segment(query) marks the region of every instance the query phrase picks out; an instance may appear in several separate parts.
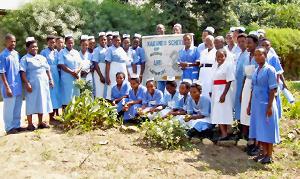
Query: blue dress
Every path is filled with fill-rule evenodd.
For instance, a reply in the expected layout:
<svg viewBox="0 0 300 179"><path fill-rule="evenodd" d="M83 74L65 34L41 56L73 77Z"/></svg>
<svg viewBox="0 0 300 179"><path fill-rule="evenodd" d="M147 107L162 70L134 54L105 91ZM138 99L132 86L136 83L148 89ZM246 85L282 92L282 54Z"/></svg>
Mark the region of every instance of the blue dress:
<svg viewBox="0 0 300 179"><path fill-rule="evenodd" d="M182 97L178 91L176 91L176 92L173 96L169 93L165 93L163 99L163 104L167 106L167 108L174 109L178 109L179 107L179 102Z"/></svg>
<svg viewBox="0 0 300 179"><path fill-rule="evenodd" d="M191 97L188 93L186 97L183 96L180 100L178 104L178 109L183 109L181 110L187 111L187 105L189 100L190 100Z"/></svg>
<svg viewBox="0 0 300 179"><path fill-rule="evenodd" d="M192 115L201 115L205 116L205 118L199 119L197 119L197 121L195 125L194 126L195 129L200 132L211 128L214 126L211 122L210 116L211 110L211 103L209 98L205 96L201 95L199 101L196 103L191 97L187 102L187 114Z"/></svg>
<svg viewBox="0 0 300 179"><path fill-rule="evenodd" d="M50 67L48 63L46 58L43 56L38 54L34 56L33 56L29 53L22 57L22 58L20 62L20 71L26 72L26 76L32 88L32 92L30 93L26 91L25 93L26 101L26 115L30 115L39 113L40 114L50 113L53 111L51 99L50 94L49 80L46 71L49 70L50 72Z"/></svg>
<svg viewBox="0 0 300 179"><path fill-rule="evenodd" d="M235 100L234 108L235 114L234 119L240 120L241 110L241 103L240 99L242 92L242 88L245 74L244 73L245 61L246 63L248 59L249 61L249 53L246 49L245 51L241 53L237 60L235 73L236 85Z"/></svg>
<svg viewBox="0 0 300 179"><path fill-rule="evenodd" d="M4 74L6 78L8 84L12 92L12 97L8 97L6 91L6 89L2 81L2 79L0 85L2 93L3 99L3 118L5 131L7 132L12 129L21 127L20 126L21 115L22 101L22 83L20 73L20 69L19 56L18 52L14 50L10 51L6 48L0 54L0 74Z"/></svg>
<svg viewBox="0 0 300 179"><path fill-rule="evenodd" d="M128 101L130 101L143 100L145 96L147 90L146 89L144 86L140 85L137 90L137 93L135 93L133 89L130 89L129 93L129 97ZM142 106L142 102L141 104L137 104L130 106L129 110L124 113L124 120L127 121L136 117L137 113L137 109L141 107Z"/></svg>
<svg viewBox="0 0 300 179"><path fill-rule="evenodd" d="M153 96L147 91L143 100L142 104L146 106L147 107L153 107L159 105L163 104L162 103L163 98L163 94L160 90L156 89L155 90Z"/></svg>
<svg viewBox="0 0 300 179"><path fill-rule="evenodd" d="M252 77L252 91L251 106L250 125L249 138L256 139L257 141L269 143L280 143L279 126L279 121L276 103L274 98L272 106L272 115L269 117L266 116L267 106L268 106L269 96L270 90L276 89L278 87L276 79L276 73L274 68L267 63L260 69L257 67Z"/></svg>
<svg viewBox="0 0 300 179"><path fill-rule="evenodd" d="M54 83L54 87L52 88L50 88L50 93L53 109L57 109L61 107L61 96L60 98L61 93L60 80L59 70L57 66L58 64L58 59L57 57L58 53L56 49L52 50L49 49L51 48L46 48L41 51L41 55L43 55L47 60L48 64L49 64L53 82Z"/></svg>
<svg viewBox="0 0 300 179"><path fill-rule="evenodd" d="M80 92L80 91L75 85L76 78L75 78L70 74L66 72L63 70L61 70L61 80L62 94L61 99L62 97L62 105L68 105L74 96L79 96ZM81 58L79 53L77 50L73 49L70 51L66 48L65 48L59 52L58 57L58 64L63 64L72 70L77 70L80 68L81 62Z"/></svg>
<svg viewBox="0 0 300 179"><path fill-rule="evenodd" d="M184 48L179 51L179 56L178 63L182 62L189 63L196 63L196 61L199 61L200 55L197 48L193 46L192 46L187 50ZM193 66L195 67L188 67L183 70L182 77L180 78L185 79L189 79L193 81L194 80L199 78L199 67Z"/></svg>
<svg viewBox="0 0 300 179"><path fill-rule="evenodd" d="M113 86L111 96L111 100L114 100L122 97L129 94L129 91L131 88L129 84L126 82L124 80L120 89L118 89L117 85ZM120 112L122 110L123 106L128 99L127 98L123 98L117 105L117 112Z"/></svg>
<svg viewBox="0 0 300 179"><path fill-rule="evenodd" d="M279 59L278 56L277 56L274 55L269 58L268 59L268 63L275 68L276 73L278 74L282 74L284 71L282 67ZM279 118L283 117L282 116L282 108L280 94L280 87L278 87L276 98L276 101L278 110Z"/></svg>
<svg viewBox="0 0 300 179"><path fill-rule="evenodd" d="M138 58L134 60L133 63L139 65L140 65L146 62L145 53L144 49L141 47L137 47L136 49L132 49L136 52L137 57Z"/></svg>

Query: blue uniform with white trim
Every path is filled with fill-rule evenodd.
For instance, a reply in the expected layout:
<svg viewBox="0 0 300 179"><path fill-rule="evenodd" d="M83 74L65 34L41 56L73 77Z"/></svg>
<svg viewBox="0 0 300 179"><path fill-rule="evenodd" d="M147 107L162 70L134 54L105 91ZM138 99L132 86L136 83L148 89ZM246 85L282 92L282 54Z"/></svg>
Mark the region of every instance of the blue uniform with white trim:
<svg viewBox="0 0 300 179"><path fill-rule="evenodd" d="M125 81L124 80L120 89L116 86L118 85L113 86L111 96L111 100L114 100L120 98L129 94L129 90L131 89L130 84ZM124 105L127 100L128 102L128 98L124 98L118 103L117 104L117 112L120 112L122 110L123 106Z"/></svg>
<svg viewBox="0 0 300 179"><path fill-rule="evenodd" d="M196 63L198 60L199 62L200 54L195 46L192 46L188 49L182 48L184 49L179 50L179 56L178 63L182 62L189 63ZM195 67L186 67L186 68L182 70L182 79L187 79L194 80L199 78L199 67L193 66Z"/></svg>

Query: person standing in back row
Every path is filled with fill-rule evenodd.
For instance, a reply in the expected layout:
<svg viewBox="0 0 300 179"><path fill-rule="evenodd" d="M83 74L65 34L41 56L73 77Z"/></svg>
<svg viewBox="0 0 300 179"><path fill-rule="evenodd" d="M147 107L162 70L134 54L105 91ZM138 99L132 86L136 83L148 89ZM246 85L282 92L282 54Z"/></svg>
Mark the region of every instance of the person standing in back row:
<svg viewBox="0 0 300 179"><path fill-rule="evenodd" d="M15 51L16 44L16 40L15 36L11 34L7 34L5 37L5 44L6 48L0 53L0 72L1 80L2 84L1 85L2 89L1 90L3 98L3 118L4 122L5 130L7 134L13 134L18 132L23 128L20 128L21 113L22 101L22 83L19 70L20 68L19 59L19 55L17 51Z"/></svg>

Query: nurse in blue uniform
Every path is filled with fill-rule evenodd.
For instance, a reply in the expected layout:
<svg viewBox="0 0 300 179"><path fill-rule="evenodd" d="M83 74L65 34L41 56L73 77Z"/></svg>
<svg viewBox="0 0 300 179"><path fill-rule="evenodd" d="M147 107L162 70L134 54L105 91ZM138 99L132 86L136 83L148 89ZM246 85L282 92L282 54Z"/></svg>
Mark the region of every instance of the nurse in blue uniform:
<svg viewBox="0 0 300 179"><path fill-rule="evenodd" d="M282 116L282 109L280 95L280 91L285 88L287 88L283 74L284 71L281 65L281 63L278 56L270 52L271 47L271 43L269 40L265 39L263 39L262 42L262 46L266 49L268 54L267 57L267 63L268 63L275 68L277 76L277 80L279 87L278 85L278 90L276 94L276 101L278 110L279 118L283 117ZM282 88L281 90L281 86L282 84Z"/></svg>
<svg viewBox="0 0 300 179"><path fill-rule="evenodd" d="M112 103L113 105L117 105L117 111L119 114L124 105L128 99L129 93L129 91L131 88L129 84L125 78L125 74L122 72L118 72L116 75L116 81L117 83L114 87L113 85L111 96Z"/></svg>
<svg viewBox="0 0 300 179"><path fill-rule="evenodd" d="M130 36L129 34L123 34L122 42L122 46L125 52L126 52L129 59L128 63L127 64L127 68L129 72L129 75L134 73L133 70L133 63L137 61L138 61L138 56L136 51L131 47Z"/></svg>
<svg viewBox="0 0 300 179"><path fill-rule="evenodd" d="M1 89L3 100L3 117L5 130L7 134L13 134L18 132L23 128L20 128L21 113L22 101L22 83L19 68L20 70L19 55L15 49L16 45L16 40L15 36L11 34L7 34L5 37L5 44L6 48L0 53L0 67L1 85Z"/></svg>
<svg viewBox="0 0 300 179"><path fill-rule="evenodd" d="M106 33L104 32L99 32L99 43L98 47L94 49L93 53L93 57L92 59L95 70L94 73L94 81L95 93L95 97L99 97L106 98L106 93L105 74L105 70L106 66L105 57L107 49L107 40Z"/></svg>
<svg viewBox="0 0 300 179"><path fill-rule="evenodd" d="M237 38L237 42L240 49L241 49L241 53L239 55L237 59L235 73L236 83L235 100L234 109L235 113L234 119L239 120L240 120L241 108L241 97L242 89L244 78L244 71L245 63L248 59L249 61L249 53L247 50L247 35L245 34L240 34Z"/></svg>
<svg viewBox="0 0 300 179"><path fill-rule="evenodd" d="M94 92L94 82L92 72L92 55L94 54L90 53L89 49L89 39L88 41L89 36L85 35L82 35L80 41L80 45L81 49L79 53L80 53L82 68L80 73L80 77L89 83L92 87L92 88Z"/></svg>
<svg viewBox="0 0 300 179"><path fill-rule="evenodd" d="M53 112L52 104L50 94L50 87L53 88L54 84L51 76L50 67L45 57L41 55L37 54L38 50L37 43L33 37L27 37L26 42L27 53L20 61L20 68L22 80L25 86L26 91L25 95L26 101L26 113L27 117L28 125L27 129L32 131L36 129L32 122L32 114L38 114L38 129L46 128L50 128L47 124L42 121L43 117L43 114L48 114Z"/></svg>
<svg viewBox="0 0 300 179"><path fill-rule="evenodd" d="M55 48L56 39L55 41L56 36L50 35L46 38L48 47L42 50L40 54L44 56L47 60L48 64L49 64L53 82L54 83L54 87L52 88L50 88L50 93L53 110L53 111L54 112L49 114L50 118L50 124L55 121L54 117L55 113L58 117L59 113L58 109L61 108L62 104L61 103L61 96L60 98L61 93L60 80L59 70L57 66L58 64L58 57L57 59L58 52Z"/></svg>
<svg viewBox="0 0 300 179"><path fill-rule="evenodd" d="M130 61L130 59L127 54L121 46L121 38L119 34L119 32L114 32L113 39L113 44L112 46L108 48L105 59L106 63L106 74L107 94L107 98L109 99L111 95L111 89L116 83L116 73L119 72L123 72L126 76L126 80L128 77L128 72L127 65Z"/></svg>
<svg viewBox="0 0 300 179"><path fill-rule="evenodd" d="M132 74L130 81L130 84L131 88L129 92L129 95L128 102L125 103L123 108L124 114L124 121L127 122L133 120L138 114L138 107L139 109L142 105L142 102L145 96L147 89L143 86L140 83L139 76L135 74Z"/></svg>
<svg viewBox="0 0 300 179"><path fill-rule="evenodd" d="M72 35L67 35L65 39L66 47L62 50L59 53L58 62L58 66L61 70L61 78L62 96L61 94L63 109L67 106L74 96L79 96L80 92L80 91L75 85L75 81L80 78L79 77L81 68L81 61L80 53L72 47L74 47L74 39Z"/></svg>
<svg viewBox="0 0 300 179"><path fill-rule="evenodd" d="M183 37L183 42L185 46L183 50L182 48L179 52L178 66L182 69L182 79L186 79L195 80L199 78L199 69L200 61L199 59L200 55L196 47L192 46L191 47L192 41L192 36L189 34L185 34Z"/></svg>
<svg viewBox="0 0 300 179"><path fill-rule="evenodd" d="M141 108L142 112L142 113L146 113L151 112L149 113L155 112L156 107L162 105L163 94L160 90L156 89L156 84L154 80L155 79L148 79L146 83L147 92L146 93L142 103L143 104Z"/></svg>
<svg viewBox="0 0 300 179"><path fill-rule="evenodd" d="M279 126L279 121L277 108L275 99L275 95L278 86L276 76L276 72L274 68L266 62L267 60L267 51L263 48L259 48L255 50L255 59L258 65L252 77L252 85L251 100L247 109L248 114L250 114L250 128L249 137L255 139L260 142L263 150L260 154L256 156L254 160L263 164L267 164L272 162L273 144L280 143Z"/></svg>
<svg viewBox="0 0 300 179"><path fill-rule="evenodd" d="M139 75L141 81L142 83L143 77L143 76L145 68L146 58L144 48L141 47L141 37L143 37L139 34L135 33L134 36L132 43L132 48L136 53L137 58L134 58L132 65L132 69L133 73L135 73Z"/></svg>

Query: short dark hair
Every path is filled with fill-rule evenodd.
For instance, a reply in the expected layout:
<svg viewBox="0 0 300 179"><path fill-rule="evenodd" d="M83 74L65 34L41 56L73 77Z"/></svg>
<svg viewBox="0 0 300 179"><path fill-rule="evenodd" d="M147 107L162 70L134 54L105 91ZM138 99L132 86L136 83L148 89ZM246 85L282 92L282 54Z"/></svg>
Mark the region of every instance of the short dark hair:
<svg viewBox="0 0 300 179"><path fill-rule="evenodd" d="M189 82L184 81L179 84L181 85L185 85L187 89L190 89L191 85Z"/></svg>
<svg viewBox="0 0 300 179"><path fill-rule="evenodd" d="M35 40L30 41L26 42L26 46L27 48L30 47L31 44L37 43L37 41Z"/></svg>
<svg viewBox="0 0 300 179"><path fill-rule="evenodd" d="M168 81L167 80L166 85L169 85L176 88L177 86L177 85L176 81Z"/></svg>
<svg viewBox="0 0 300 179"><path fill-rule="evenodd" d="M255 44L256 42L257 46L259 42L258 36L254 34L251 34L247 36L247 38L251 38Z"/></svg>
<svg viewBox="0 0 300 179"><path fill-rule="evenodd" d="M117 77L117 76L122 75L123 75L124 80L126 77L124 72L117 72L116 75L116 79Z"/></svg>
<svg viewBox="0 0 300 179"><path fill-rule="evenodd" d="M57 36L55 39L56 41L60 39L64 40L65 39L61 36Z"/></svg>
<svg viewBox="0 0 300 179"><path fill-rule="evenodd" d="M138 83L140 83L140 79L138 78L130 78L130 80L133 80L137 82Z"/></svg>
<svg viewBox="0 0 300 179"><path fill-rule="evenodd" d="M196 88L200 93L202 90L202 86L200 84L194 83L191 85L191 88Z"/></svg>
<svg viewBox="0 0 300 179"><path fill-rule="evenodd" d="M238 35L237 38L237 39L242 38L247 38L247 34L243 33L242 33Z"/></svg>
<svg viewBox="0 0 300 179"><path fill-rule="evenodd" d="M147 85L147 84L151 82L152 83L153 83L155 87L156 85L156 81L154 80L148 80L146 83L146 87Z"/></svg>
<svg viewBox="0 0 300 179"><path fill-rule="evenodd" d="M67 36L66 38L65 36L65 41L67 41L71 39L75 39L71 36Z"/></svg>
<svg viewBox="0 0 300 179"><path fill-rule="evenodd" d="M213 35L213 33L211 31L207 30L203 30L203 32L207 32L209 35Z"/></svg>
<svg viewBox="0 0 300 179"><path fill-rule="evenodd" d="M53 40L51 39L56 39L56 36L52 35L48 35L46 39L46 41Z"/></svg>

